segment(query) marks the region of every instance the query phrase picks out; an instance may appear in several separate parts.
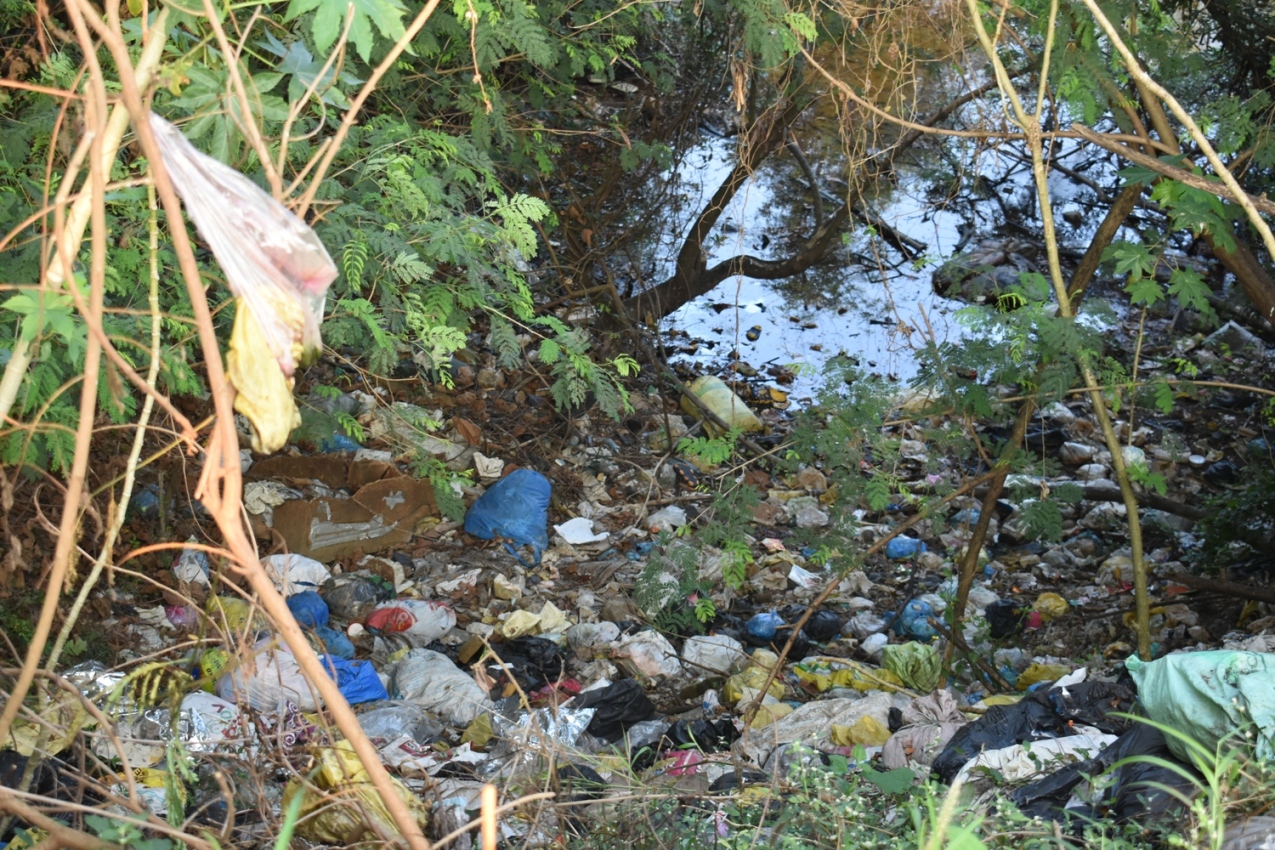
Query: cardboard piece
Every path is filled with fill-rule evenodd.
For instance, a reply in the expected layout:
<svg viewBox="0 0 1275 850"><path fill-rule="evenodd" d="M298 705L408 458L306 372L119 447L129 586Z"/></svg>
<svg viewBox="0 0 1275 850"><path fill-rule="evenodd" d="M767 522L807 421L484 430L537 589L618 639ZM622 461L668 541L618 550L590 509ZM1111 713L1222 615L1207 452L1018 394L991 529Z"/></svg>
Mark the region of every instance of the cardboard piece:
<svg viewBox="0 0 1275 850"><path fill-rule="evenodd" d="M415 526L422 518L438 515L432 484L400 473L393 465L375 461L349 461L331 456L270 458L253 465L249 478L279 480L294 483L317 481L330 488L354 491L350 499L326 498L288 501L274 509L272 527L285 541L289 550L328 564L356 553L371 554L405 545L411 538Z"/></svg>

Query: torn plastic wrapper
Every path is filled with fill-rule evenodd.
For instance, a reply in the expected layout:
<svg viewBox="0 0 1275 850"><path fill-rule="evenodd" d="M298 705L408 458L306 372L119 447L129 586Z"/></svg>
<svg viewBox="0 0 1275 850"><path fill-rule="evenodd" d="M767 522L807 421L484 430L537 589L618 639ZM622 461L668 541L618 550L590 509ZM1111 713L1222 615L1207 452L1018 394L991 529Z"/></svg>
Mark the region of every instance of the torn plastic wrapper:
<svg viewBox="0 0 1275 850"><path fill-rule="evenodd" d="M338 273L335 265L319 238L308 225L241 173L197 150L173 125L152 112L150 122L165 166L192 220L217 259L238 305L228 360L228 372L239 394L235 408L252 421L254 450L268 453L281 448L300 418L291 395L291 379L297 367L314 361L321 349L320 329L327 289ZM268 358L277 362L278 370L266 367Z"/></svg>
<svg viewBox="0 0 1275 850"><path fill-rule="evenodd" d="M496 734L503 739L503 746L495 755L515 754L519 759L532 761L542 746L552 748L560 746L573 747L592 721L595 713L593 708L575 709L561 707L553 708L546 707L526 712L519 712L511 717L498 711L493 716L493 723Z"/></svg>

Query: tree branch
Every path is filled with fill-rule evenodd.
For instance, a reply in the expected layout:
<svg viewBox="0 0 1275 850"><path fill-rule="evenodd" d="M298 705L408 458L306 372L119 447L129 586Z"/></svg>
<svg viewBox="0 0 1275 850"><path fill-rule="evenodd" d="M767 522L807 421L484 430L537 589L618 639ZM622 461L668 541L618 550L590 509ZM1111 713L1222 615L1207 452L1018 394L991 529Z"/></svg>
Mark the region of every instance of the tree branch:
<svg viewBox="0 0 1275 850"><path fill-rule="evenodd" d="M1187 185L1216 195L1232 202L1241 203L1240 194L1257 209L1268 214L1275 215L1275 203L1264 196L1254 196L1242 191L1238 195L1225 183L1214 181L1180 167L1171 165L1113 140L1079 123L1074 123L1071 129L1082 138L1136 164Z"/></svg>

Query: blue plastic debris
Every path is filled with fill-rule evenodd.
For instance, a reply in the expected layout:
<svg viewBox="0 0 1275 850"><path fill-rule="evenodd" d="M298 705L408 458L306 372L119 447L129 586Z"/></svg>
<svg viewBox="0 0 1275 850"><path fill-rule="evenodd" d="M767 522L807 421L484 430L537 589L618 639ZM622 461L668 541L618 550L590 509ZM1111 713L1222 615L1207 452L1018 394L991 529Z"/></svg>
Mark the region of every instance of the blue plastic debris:
<svg viewBox="0 0 1275 850"><path fill-rule="evenodd" d="M918 599L913 599L905 605L902 612L894 625L896 633L902 636L926 640L933 638L938 632L929 624L929 619L936 616L934 609L929 603Z"/></svg>
<svg viewBox="0 0 1275 850"><path fill-rule="evenodd" d="M631 561L639 561L651 552L655 545L654 541L641 541L636 543L631 551L626 553L626 557Z"/></svg>
<svg viewBox="0 0 1275 850"><path fill-rule="evenodd" d="M334 453L357 452L362 448L362 445L352 438L345 434L339 433L335 433L325 438L320 442L319 451L323 453Z"/></svg>
<svg viewBox="0 0 1275 850"><path fill-rule="evenodd" d="M341 693L351 705L380 700L388 699L388 694L371 661L350 661L339 657L325 656L321 658L327 672L336 682Z"/></svg>
<svg viewBox="0 0 1275 850"><path fill-rule="evenodd" d="M498 536L505 537L518 546L531 545L535 556L531 564L527 564L512 545L506 542L506 548L526 566L536 565L540 562L543 551L548 545L548 511L552 487L548 479L536 471L523 468L514 471L496 483L470 507L465 520L465 531L482 539L492 539Z"/></svg>
<svg viewBox="0 0 1275 850"><path fill-rule="evenodd" d="M129 502L127 513L129 517L148 519L159 516L161 499L159 488L154 485L144 485L135 491Z"/></svg>
<svg viewBox="0 0 1275 850"><path fill-rule="evenodd" d="M352 642L345 633L327 626L318 626L312 630L313 634L321 643L329 655L348 660L355 657L355 648Z"/></svg>
<svg viewBox="0 0 1275 850"><path fill-rule="evenodd" d="M926 546L922 541L912 538L900 536L890 540L886 547L886 556L893 560L902 560L914 557L927 551Z"/></svg>
<svg viewBox="0 0 1275 850"><path fill-rule="evenodd" d="M300 625L305 628L313 628L321 626L327 626L330 616L328 605L318 593L312 590L308 590L289 596L286 600L289 610Z"/></svg>
<svg viewBox="0 0 1275 850"><path fill-rule="evenodd" d="M773 611L758 613L748 620L745 626L747 632L750 636L759 640L768 642L773 640L778 629L785 625L783 618Z"/></svg>

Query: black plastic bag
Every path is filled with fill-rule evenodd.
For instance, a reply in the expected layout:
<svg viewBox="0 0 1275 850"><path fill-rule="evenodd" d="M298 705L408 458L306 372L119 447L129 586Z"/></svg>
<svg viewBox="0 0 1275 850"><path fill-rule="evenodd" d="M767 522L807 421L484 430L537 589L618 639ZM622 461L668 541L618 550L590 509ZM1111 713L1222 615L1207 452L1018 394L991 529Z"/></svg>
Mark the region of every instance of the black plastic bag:
<svg viewBox="0 0 1275 850"><path fill-rule="evenodd" d="M582 693L571 704L571 708L596 708L594 716L586 730L592 736L610 741L617 741L631 725L654 718L656 712L655 707L638 682L629 678L613 683L607 687Z"/></svg>
<svg viewBox="0 0 1275 850"><path fill-rule="evenodd" d="M1131 711L1137 691L1126 681L1114 682L1094 681L1027 694L1018 704L992 707L980 719L960 729L933 763L932 768L942 781L949 784L966 762L985 750L992 750L1032 741L1071 735L1073 724L1089 725L1107 733L1119 734L1129 727L1129 720L1114 715Z"/></svg>

